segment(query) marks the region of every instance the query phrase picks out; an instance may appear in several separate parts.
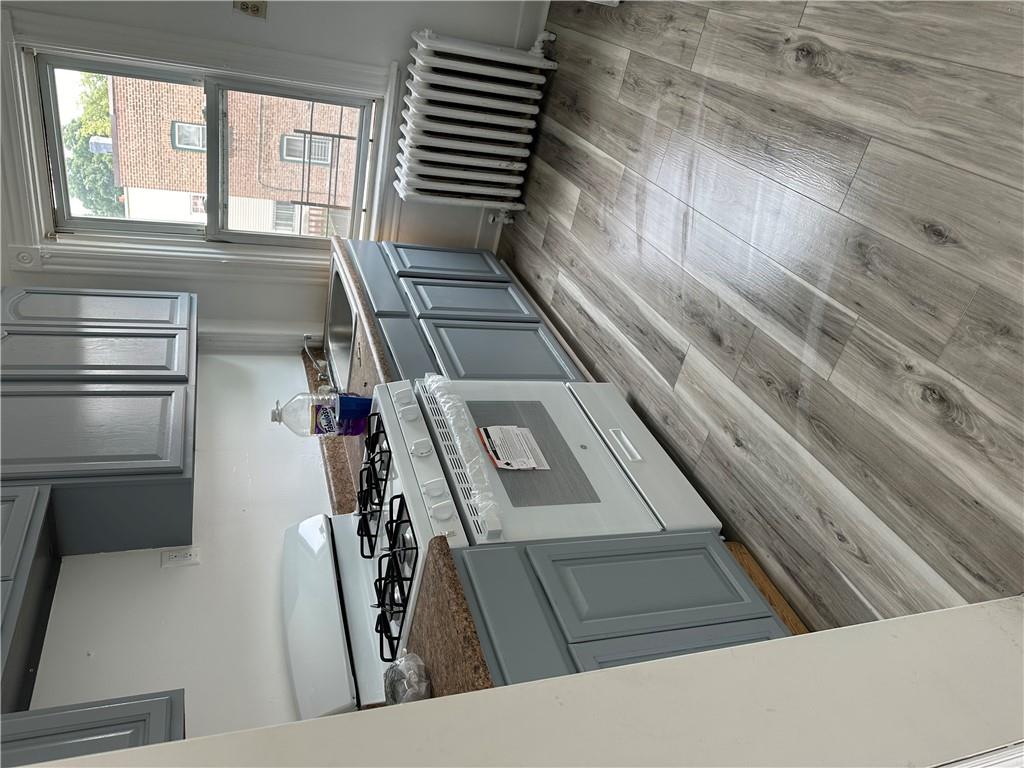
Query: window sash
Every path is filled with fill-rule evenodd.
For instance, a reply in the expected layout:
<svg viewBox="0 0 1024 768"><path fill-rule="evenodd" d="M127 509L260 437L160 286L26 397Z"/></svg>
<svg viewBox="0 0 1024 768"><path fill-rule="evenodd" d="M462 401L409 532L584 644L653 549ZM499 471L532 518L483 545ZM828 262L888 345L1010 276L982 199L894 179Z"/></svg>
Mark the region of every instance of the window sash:
<svg viewBox="0 0 1024 768"><path fill-rule="evenodd" d="M287 134L282 136L281 147L281 154L282 160L293 162L302 162L308 159L310 163L320 165L329 165L331 161L333 141L325 137L296 134Z"/></svg>
<svg viewBox="0 0 1024 768"><path fill-rule="evenodd" d="M223 166L225 158L218 148L223 142L228 123L227 116L227 91L237 91L294 99L300 99L360 109L356 168L354 173L349 235L357 238L365 230L364 222L369 212L363 209L368 179L372 133L381 127L373 122L375 100L357 97L345 98L312 89L257 85L247 81L212 77L206 79L208 140L208 154L218 162L208 162L207 205L208 214L207 239L213 241L309 247L319 243L326 243L326 239L307 236L239 231L228 229L227 191L228 177ZM301 217L304 206L297 206L297 217ZM298 136L306 134L288 134Z"/></svg>
<svg viewBox="0 0 1024 768"><path fill-rule="evenodd" d="M223 135L227 127L226 91L243 91L360 109L356 166L353 184L350 235L361 236L368 213L363 207L367 186L376 183L367 176L371 168L370 149L374 132L379 132L381 125L374 121L374 113L379 111L379 100L361 97L346 97L309 88L258 84L251 81L227 79L178 70L112 62L99 58L40 53L35 55L45 134L45 148L51 176L55 231L61 234L84 233L130 233L148 235L180 235L213 242L227 242L310 248L327 242L322 238L285 234L240 232L227 229L226 160L220 150ZM183 144L181 148L187 151L205 151L207 156L206 226L185 223L77 216L71 214L54 73L58 68L115 76L121 76L204 87L206 94L206 125L180 122L172 126L172 143L177 144L179 126L199 126L203 129L205 150ZM296 134L304 148L313 146L310 163L330 164L333 141L324 137L310 137L314 141L307 142L302 134Z"/></svg>
<svg viewBox="0 0 1024 768"><path fill-rule="evenodd" d="M206 151L207 126L202 124L172 121L172 146L176 149L192 151Z"/></svg>

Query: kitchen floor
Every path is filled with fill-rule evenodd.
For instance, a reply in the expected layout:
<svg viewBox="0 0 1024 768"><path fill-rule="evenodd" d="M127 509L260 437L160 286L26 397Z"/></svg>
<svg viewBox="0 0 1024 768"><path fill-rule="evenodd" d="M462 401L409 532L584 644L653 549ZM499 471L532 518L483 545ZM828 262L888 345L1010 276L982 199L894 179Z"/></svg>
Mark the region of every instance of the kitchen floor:
<svg viewBox="0 0 1024 768"><path fill-rule="evenodd" d="M503 233L501 250L597 375L620 386L708 499L730 535L745 542L810 627L821 629L1016 594L1024 587L1024 437L1024 267L1024 175L1022 171L1024 32L1020 3L630 2L614 7L585 2L552 2L547 25L559 67L548 87L525 192L527 207Z"/></svg>
<svg viewBox="0 0 1024 768"><path fill-rule="evenodd" d="M63 561L32 703L34 708L184 687L187 736L192 737L295 720L297 716L286 661L281 613L280 562L283 529L313 514L330 512L323 469L317 440L301 438L268 419L275 400L283 401L308 388L299 355L200 355L198 363L198 402L195 477L194 541L200 552L200 565L161 569L159 550L65 557Z"/></svg>

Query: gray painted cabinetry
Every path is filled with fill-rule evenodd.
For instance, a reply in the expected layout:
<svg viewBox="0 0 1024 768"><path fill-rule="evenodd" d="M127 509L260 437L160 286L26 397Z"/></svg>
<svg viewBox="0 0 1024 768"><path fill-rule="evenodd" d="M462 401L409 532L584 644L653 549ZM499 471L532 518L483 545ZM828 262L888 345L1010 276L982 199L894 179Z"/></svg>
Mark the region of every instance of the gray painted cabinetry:
<svg viewBox="0 0 1024 768"><path fill-rule="evenodd" d="M70 758L114 750L184 739L184 691L179 689L170 691L28 711L4 716L2 723L2 762L4 766L14 766Z"/></svg>
<svg viewBox="0 0 1024 768"><path fill-rule="evenodd" d="M28 708L59 567L59 558L56 553L53 530L54 524L50 503L51 491L50 486L4 486L0 494L2 556L0 560L2 603L0 630L2 637L2 692L0 709L5 712Z"/></svg>
<svg viewBox="0 0 1024 768"><path fill-rule="evenodd" d="M442 373L452 378L494 379L577 380L585 378L546 324L536 305L489 250L457 249L384 242L345 240L343 246L356 267L397 372L401 378L420 378L429 373ZM329 305L327 328L329 333L333 308ZM341 302L344 292L332 290Z"/></svg>
<svg viewBox="0 0 1024 768"><path fill-rule="evenodd" d="M495 682L508 684L787 636L788 632L716 535L710 533L656 534L475 547L455 551L455 559Z"/></svg>
<svg viewBox="0 0 1024 768"><path fill-rule="evenodd" d="M45 482L52 487L51 500L59 554L71 554L191 544L196 352L196 301L192 294L169 292L5 288L2 293L3 338L1 367L3 419L0 428L0 469L4 485Z"/></svg>

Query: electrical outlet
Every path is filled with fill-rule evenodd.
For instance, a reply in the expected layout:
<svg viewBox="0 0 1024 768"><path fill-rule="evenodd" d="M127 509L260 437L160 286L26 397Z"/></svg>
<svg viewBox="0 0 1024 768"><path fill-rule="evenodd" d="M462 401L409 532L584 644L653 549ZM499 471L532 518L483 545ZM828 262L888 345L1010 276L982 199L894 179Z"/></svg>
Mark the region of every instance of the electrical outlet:
<svg viewBox="0 0 1024 768"><path fill-rule="evenodd" d="M233 4L233 8L238 11L251 17L265 19L267 18L267 0L234 0Z"/></svg>
<svg viewBox="0 0 1024 768"><path fill-rule="evenodd" d="M161 567L174 567L194 565L199 565L199 547L189 547L189 548L161 551Z"/></svg>

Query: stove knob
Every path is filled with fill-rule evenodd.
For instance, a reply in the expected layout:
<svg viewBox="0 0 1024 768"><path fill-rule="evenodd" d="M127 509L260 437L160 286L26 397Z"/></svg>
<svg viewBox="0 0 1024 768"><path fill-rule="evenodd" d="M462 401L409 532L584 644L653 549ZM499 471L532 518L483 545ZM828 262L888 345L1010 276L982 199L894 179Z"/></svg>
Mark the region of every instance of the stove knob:
<svg viewBox="0 0 1024 768"><path fill-rule="evenodd" d="M435 478L421 485L422 492L428 497L436 499L447 494L447 484L443 478Z"/></svg>
<svg viewBox="0 0 1024 768"><path fill-rule="evenodd" d="M401 419L410 422L419 419L420 415L419 407L414 403L400 407L398 412Z"/></svg>
<svg viewBox="0 0 1024 768"><path fill-rule="evenodd" d="M486 530L486 539L491 540L496 540L501 538L502 534L502 527L500 517L496 514L492 512L487 514L483 517L483 523Z"/></svg>
<svg viewBox="0 0 1024 768"><path fill-rule="evenodd" d="M430 455L432 451L432 445L429 438L422 438L413 442L410 446L410 452L412 456L422 457Z"/></svg>
<svg viewBox="0 0 1024 768"><path fill-rule="evenodd" d="M399 407L406 406L412 403L414 399L411 388L403 388L405 389L396 390L393 394L394 401L395 401Z"/></svg>
<svg viewBox="0 0 1024 768"><path fill-rule="evenodd" d="M439 503L435 504L430 508L429 513L430 517L438 521L444 521L452 518L455 512L453 503L448 499Z"/></svg>

